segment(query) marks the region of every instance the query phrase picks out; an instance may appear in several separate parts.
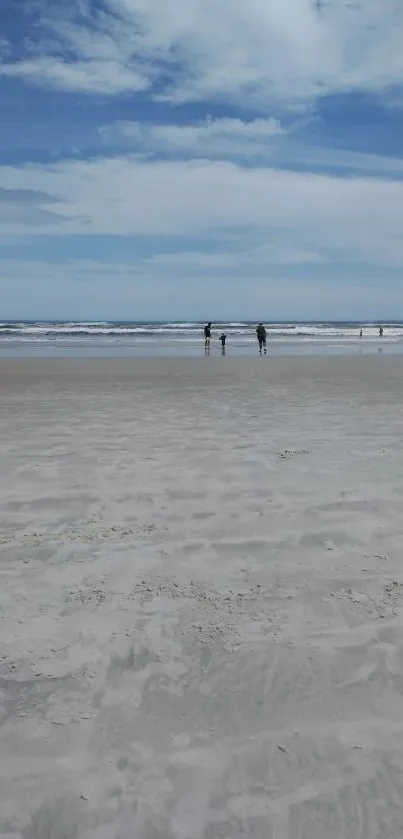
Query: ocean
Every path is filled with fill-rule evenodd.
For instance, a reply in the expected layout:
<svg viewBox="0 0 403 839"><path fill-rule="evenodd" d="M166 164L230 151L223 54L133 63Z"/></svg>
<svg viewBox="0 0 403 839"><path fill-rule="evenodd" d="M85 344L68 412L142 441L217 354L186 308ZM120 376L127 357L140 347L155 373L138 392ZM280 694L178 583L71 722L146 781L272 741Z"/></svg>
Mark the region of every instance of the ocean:
<svg viewBox="0 0 403 839"><path fill-rule="evenodd" d="M107 356L196 355L204 353L203 332L204 322L189 322L61 321L10 321L0 323L0 356ZM403 322L384 322L384 337L379 339L379 326L375 323L341 322L266 322L268 355L372 353L382 351L389 353L403 353ZM223 330L227 335L227 354L243 355L256 353L255 323L230 321L213 323L211 354L220 354L219 336ZM364 335L358 336L361 328Z"/></svg>

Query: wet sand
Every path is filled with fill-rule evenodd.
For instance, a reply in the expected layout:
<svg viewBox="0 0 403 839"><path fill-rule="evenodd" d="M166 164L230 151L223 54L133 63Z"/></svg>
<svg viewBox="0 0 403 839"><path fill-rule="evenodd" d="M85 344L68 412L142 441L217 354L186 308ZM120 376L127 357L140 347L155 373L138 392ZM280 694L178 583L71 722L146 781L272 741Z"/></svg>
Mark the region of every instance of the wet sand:
<svg viewBox="0 0 403 839"><path fill-rule="evenodd" d="M399 358L226 359L0 360L0 839L353 839L403 836L403 516L403 366Z"/></svg>

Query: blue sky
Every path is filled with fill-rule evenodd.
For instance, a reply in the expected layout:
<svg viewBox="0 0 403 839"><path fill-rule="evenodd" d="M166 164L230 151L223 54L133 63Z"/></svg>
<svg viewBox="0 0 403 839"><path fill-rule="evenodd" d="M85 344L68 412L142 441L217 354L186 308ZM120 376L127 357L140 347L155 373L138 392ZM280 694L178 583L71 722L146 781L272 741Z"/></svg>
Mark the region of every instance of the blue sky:
<svg viewBox="0 0 403 839"><path fill-rule="evenodd" d="M212 317L342 319L403 318L403 5L400 0L213 0L2 0L0 16L0 318L165 318Z"/></svg>

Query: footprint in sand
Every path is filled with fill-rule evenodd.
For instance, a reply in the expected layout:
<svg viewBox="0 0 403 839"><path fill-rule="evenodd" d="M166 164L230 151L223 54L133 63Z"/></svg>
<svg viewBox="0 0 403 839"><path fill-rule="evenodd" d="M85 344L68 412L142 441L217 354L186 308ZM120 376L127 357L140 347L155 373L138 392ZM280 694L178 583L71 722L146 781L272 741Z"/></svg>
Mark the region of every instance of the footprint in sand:
<svg viewBox="0 0 403 839"><path fill-rule="evenodd" d="M310 450L302 449L298 450L294 449L289 450L287 449L276 453L279 459L288 460L294 457L299 456L310 454Z"/></svg>

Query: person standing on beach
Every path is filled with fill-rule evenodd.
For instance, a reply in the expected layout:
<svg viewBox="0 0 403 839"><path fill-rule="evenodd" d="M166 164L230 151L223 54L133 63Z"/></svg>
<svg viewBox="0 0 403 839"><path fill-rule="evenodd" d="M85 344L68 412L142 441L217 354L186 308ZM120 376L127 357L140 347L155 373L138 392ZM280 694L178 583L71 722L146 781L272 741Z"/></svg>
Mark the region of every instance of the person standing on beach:
<svg viewBox="0 0 403 839"><path fill-rule="evenodd" d="M204 334L205 348L206 354L210 354L211 336L211 326L212 326L211 322L209 322L205 325L204 330Z"/></svg>
<svg viewBox="0 0 403 839"><path fill-rule="evenodd" d="M382 324L379 328L379 337L383 337L384 330Z"/></svg>
<svg viewBox="0 0 403 839"><path fill-rule="evenodd" d="M219 339L222 349L222 355L224 356L226 353L226 339L227 337L225 333L222 333Z"/></svg>
<svg viewBox="0 0 403 839"><path fill-rule="evenodd" d="M262 355L262 351L263 349L266 356L266 341L267 335L265 326L261 323L259 323L256 329L256 331L259 347L259 354Z"/></svg>

